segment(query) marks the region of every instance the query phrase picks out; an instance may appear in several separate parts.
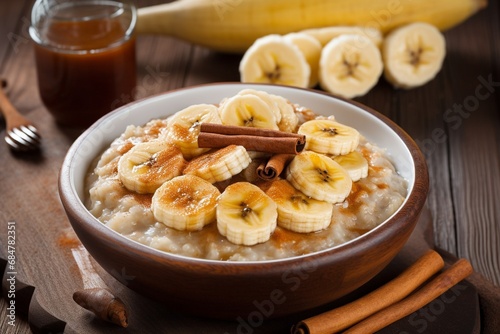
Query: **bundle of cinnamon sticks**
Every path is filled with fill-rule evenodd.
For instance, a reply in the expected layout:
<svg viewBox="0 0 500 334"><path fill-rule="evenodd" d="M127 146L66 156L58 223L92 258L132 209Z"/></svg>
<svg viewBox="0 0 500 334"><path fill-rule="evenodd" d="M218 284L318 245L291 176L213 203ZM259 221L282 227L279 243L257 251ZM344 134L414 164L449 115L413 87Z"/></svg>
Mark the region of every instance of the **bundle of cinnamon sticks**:
<svg viewBox="0 0 500 334"><path fill-rule="evenodd" d="M421 286L444 267L444 262L442 258L437 252L430 250L402 273L391 281L361 298L343 306L299 322L291 331L295 334L322 334L339 333L360 334L373 333L411 314L424 306L470 275L473 271L471 264L466 259L460 259L429 282Z"/></svg>

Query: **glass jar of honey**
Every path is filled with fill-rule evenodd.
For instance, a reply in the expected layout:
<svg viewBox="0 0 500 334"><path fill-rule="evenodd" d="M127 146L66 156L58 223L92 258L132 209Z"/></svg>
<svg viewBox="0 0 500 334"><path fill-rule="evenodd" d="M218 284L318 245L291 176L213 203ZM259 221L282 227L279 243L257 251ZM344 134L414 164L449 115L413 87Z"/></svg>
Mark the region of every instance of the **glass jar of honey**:
<svg viewBox="0 0 500 334"><path fill-rule="evenodd" d="M37 0L33 5L30 31L30 35L33 40L39 91L43 103L59 124L74 127L87 127L102 116L132 99L136 84L136 59L134 30L137 19L137 11L133 4L119 1L95 0Z"/></svg>

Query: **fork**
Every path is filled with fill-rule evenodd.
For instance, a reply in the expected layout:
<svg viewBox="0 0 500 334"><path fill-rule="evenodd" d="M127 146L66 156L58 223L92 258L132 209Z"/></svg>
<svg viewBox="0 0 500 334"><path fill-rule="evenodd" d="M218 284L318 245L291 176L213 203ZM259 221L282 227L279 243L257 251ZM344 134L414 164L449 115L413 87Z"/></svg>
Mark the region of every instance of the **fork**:
<svg viewBox="0 0 500 334"><path fill-rule="evenodd" d="M18 112L8 99L3 89L7 84L5 80L1 80L0 89L0 110L3 114L6 122L6 133L5 140L12 150L24 152L36 150L40 148L41 138L36 127L27 119Z"/></svg>

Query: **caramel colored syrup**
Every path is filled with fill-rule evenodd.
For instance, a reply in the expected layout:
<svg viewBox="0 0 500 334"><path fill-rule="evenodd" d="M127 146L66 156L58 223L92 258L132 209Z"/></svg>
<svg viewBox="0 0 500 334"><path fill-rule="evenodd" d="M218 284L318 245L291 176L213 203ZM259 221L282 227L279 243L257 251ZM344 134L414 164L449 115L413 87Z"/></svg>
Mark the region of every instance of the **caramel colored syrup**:
<svg viewBox="0 0 500 334"><path fill-rule="evenodd" d="M132 95L136 85L136 71L135 38L124 39L125 29L119 22L108 19L95 19L87 21L51 21L42 32L42 36L45 41L49 41L50 46L35 44L35 56L38 75L39 91L43 102L60 124L75 126L87 126L108 112L134 99Z"/></svg>

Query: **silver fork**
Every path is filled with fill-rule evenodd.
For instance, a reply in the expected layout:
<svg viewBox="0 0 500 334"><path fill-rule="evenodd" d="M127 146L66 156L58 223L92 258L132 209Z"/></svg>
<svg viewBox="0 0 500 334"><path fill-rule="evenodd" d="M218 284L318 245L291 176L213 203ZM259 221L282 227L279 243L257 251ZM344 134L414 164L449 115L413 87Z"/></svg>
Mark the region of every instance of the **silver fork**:
<svg viewBox="0 0 500 334"><path fill-rule="evenodd" d="M6 133L5 140L12 150L25 152L28 151L33 151L40 148L41 138L36 127L27 119L18 112L8 99L3 89L6 85L6 81L1 80L0 87L0 110L3 114L6 122Z"/></svg>

